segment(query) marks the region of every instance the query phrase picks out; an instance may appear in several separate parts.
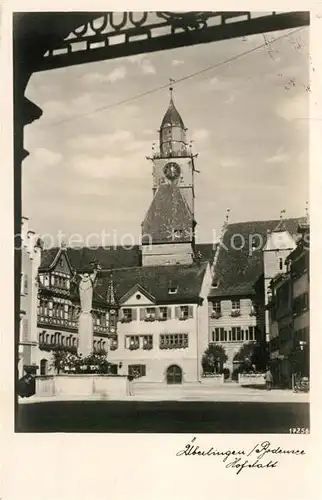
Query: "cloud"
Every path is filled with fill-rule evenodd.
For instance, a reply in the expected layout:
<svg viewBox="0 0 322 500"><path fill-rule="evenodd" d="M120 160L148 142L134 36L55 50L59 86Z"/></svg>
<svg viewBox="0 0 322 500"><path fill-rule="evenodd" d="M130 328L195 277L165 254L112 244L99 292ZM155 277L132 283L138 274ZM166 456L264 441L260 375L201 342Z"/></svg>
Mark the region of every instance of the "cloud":
<svg viewBox="0 0 322 500"><path fill-rule="evenodd" d="M105 150L108 151L111 147L117 143L120 145L133 142L134 138L133 133L127 130L119 130L112 133L100 134L90 135L92 134L83 134L68 140L67 143L70 147L78 150L89 151Z"/></svg>
<svg viewBox="0 0 322 500"><path fill-rule="evenodd" d="M119 156L114 156L107 154L98 158L94 158L87 154L76 155L71 161L70 165L76 175L80 176L89 181L92 179L118 179L123 182L128 179L143 178L146 176L145 170L139 167L139 161L142 155L131 155L131 157Z"/></svg>
<svg viewBox="0 0 322 500"><path fill-rule="evenodd" d="M156 69L152 63L151 63L150 59L146 58L144 54L140 54L140 55L129 57L128 59L131 64L136 64L141 70L143 74L147 75L151 74L156 74Z"/></svg>
<svg viewBox="0 0 322 500"><path fill-rule="evenodd" d="M198 129L192 132L192 136L193 140L205 140L208 138L210 134L208 130L206 129Z"/></svg>
<svg viewBox="0 0 322 500"><path fill-rule="evenodd" d="M289 154L288 154L284 152L284 148L279 148L275 154L265 159L265 163L273 164L278 163L282 163L288 161L290 157Z"/></svg>
<svg viewBox="0 0 322 500"><path fill-rule="evenodd" d="M178 66L184 64L184 61L182 60L173 59L171 64L173 65L171 66Z"/></svg>
<svg viewBox="0 0 322 500"><path fill-rule="evenodd" d="M296 97L289 99L285 99L281 102L278 102L278 106L276 108L276 114L280 117L287 121L291 121L296 120L300 118L304 118L308 116L309 111L308 107L309 101L308 95L303 90L303 94L297 95Z"/></svg>
<svg viewBox="0 0 322 500"><path fill-rule="evenodd" d="M141 67L143 74L147 74L146 75L150 74L154 74L156 73L156 69L155 68L152 64L148 59L144 59L142 62Z"/></svg>
<svg viewBox="0 0 322 500"><path fill-rule="evenodd" d="M62 154L54 152L49 150L45 148L37 148L33 153L34 160L42 166L54 166L61 162L62 158Z"/></svg>
<svg viewBox="0 0 322 500"><path fill-rule="evenodd" d="M82 78L82 81L87 84L106 83L113 83L117 81L122 80L126 77L127 71L126 66L118 66L106 75L98 72L85 74Z"/></svg>

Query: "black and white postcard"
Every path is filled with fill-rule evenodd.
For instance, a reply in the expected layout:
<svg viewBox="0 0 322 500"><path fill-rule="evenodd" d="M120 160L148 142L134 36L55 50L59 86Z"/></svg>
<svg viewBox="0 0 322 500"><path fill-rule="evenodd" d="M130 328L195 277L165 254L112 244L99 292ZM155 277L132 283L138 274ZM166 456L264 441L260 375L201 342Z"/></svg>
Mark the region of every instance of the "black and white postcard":
<svg viewBox="0 0 322 500"><path fill-rule="evenodd" d="M205 5L204 11L195 11L196 5L144 5L73 2L51 6L29 2L3 2L1 40L5 71L3 98L3 166L2 170L3 234L2 332L6 353L3 368L5 420L3 474L0 496L3 500L57 498L98 499L192 498L205 494L246 498L317 498L312 480L317 478L319 419L319 280L319 207L321 123L321 54L318 34L322 25L318 4L290 3L254 5L243 2L249 11L236 11L243 5Z"/></svg>

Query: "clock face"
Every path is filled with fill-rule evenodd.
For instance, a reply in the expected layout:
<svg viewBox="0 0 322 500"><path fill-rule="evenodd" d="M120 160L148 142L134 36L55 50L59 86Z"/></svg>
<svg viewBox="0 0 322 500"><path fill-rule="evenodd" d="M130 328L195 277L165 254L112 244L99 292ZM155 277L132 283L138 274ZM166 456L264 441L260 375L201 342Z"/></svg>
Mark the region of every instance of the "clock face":
<svg viewBox="0 0 322 500"><path fill-rule="evenodd" d="M181 171L180 167L177 163L173 162L170 162L166 164L164 168L164 173L167 178L171 180L177 179L180 175Z"/></svg>

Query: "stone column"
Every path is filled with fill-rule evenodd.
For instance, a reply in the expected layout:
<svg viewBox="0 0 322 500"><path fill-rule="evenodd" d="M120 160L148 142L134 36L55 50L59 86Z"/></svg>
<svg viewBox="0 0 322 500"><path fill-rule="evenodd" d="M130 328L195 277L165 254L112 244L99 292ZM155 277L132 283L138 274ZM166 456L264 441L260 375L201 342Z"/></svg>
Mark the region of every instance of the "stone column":
<svg viewBox="0 0 322 500"><path fill-rule="evenodd" d="M79 318L78 330L79 338L79 345L78 349L79 353L85 357L92 353L93 349L93 320L91 312L81 312Z"/></svg>

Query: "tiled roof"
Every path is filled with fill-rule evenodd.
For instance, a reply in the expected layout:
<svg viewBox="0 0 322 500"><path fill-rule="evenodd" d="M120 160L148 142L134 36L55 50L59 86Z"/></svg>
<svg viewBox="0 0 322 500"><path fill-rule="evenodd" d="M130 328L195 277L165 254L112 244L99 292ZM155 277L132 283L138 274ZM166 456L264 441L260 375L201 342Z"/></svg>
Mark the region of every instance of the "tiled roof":
<svg viewBox="0 0 322 500"><path fill-rule="evenodd" d="M162 184L159 187L153 199L142 225L143 244L151 242L155 243L176 242L188 242L192 240L193 221L193 217L191 212L179 189L176 185L168 184ZM178 230L181 232L177 234L173 232Z"/></svg>
<svg viewBox="0 0 322 500"><path fill-rule="evenodd" d="M215 270L215 279L217 286L211 290L210 296L241 295L245 295L254 293L254 284L263 273L263 253L262 249L267 240L267 231L273 231L277 226L280 220L269 220L267 221L256 221L228 224L227 229L224 235L222 244L220 246L218 258ZM285 227L291 235L297 235L298 224L303 220L300 218L284 219ZM252 243L256 248L262 240L261 249L256 249L252 250Z"/></svg>
<svg viewBox="0 0 322 500"><path fill-rule="evenodd" d="M88 266L91 262L96 261L104 269L139 267L141 262L139 245L136 245L131 248L118 247L106 248L91 248L83 247L79 249L73 248L67 248L66 251L72 265L75 269L80 270ZM43 249L41 256L41 262L40 271L47 269L51 266L60 248L58 246L51 249ZM197 244L196 249L197 253L200 252L200 260L212 262L213 261L214 253L213 244Z"/></svg>
<svg viewBox="0 0 322 500"><path fill-rule="evenodd" d="M103 269L138 266L140 265L140 256L139 247L137 246L127 248L119 246L120 247L105 248L101 247L97 248L80 247L82 248L67 248L66 251L72 265L76 270L82 270L87 267L90 263L94 261L98 262ZM42 256L41 260L40 271L48 268L52 264L59 249L58 247L50 249L46 249L42 251Z"/></svg>
<svg viewBox="0 0 322 500"><path fill-rule="evenodd" d="M148 292L151 296L155 298L156 303L161 303L196 302L199 298L205 273L208 263L203 262L199 264L162 266L154 266L114 269L112 273L115 286L116 296L117 300L120 300L137 285ZM109 280L110 280L110 272L106 272L102 271L96 287L94 290L94 299L101 301L105 298ZM169 294L169 287L175 281L178 286L176 294Z"/></svg>

